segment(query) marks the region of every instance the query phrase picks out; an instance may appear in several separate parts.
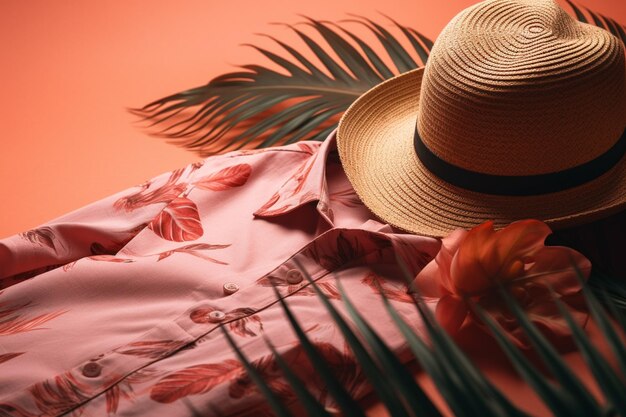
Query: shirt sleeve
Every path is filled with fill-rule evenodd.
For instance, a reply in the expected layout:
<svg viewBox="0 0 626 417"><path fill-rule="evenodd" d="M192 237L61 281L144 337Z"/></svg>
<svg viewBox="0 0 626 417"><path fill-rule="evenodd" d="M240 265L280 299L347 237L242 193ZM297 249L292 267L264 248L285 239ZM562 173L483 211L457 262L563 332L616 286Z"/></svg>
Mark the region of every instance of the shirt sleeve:
<svg viewBox="0 0 626 417"><path fill-rule="evenodd" d="M156 176L139 184L89 204L31 229L0 240L0 290L24 280L87 256L98 255L113 255L117 253L175 198L185 192L190 183L192 175L205 161L200 161Z"/></svg>

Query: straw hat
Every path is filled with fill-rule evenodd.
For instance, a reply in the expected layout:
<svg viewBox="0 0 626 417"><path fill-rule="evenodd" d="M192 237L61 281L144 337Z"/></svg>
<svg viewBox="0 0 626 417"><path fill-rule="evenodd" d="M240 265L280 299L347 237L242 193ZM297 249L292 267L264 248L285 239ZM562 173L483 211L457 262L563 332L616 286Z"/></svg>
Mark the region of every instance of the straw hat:
<svg viewBox="0 0 626 417"><path fill-rule="evenodd" d="M626 73L623 44L606 30L575 21L552 0L487 0L464 10L449 22L435 42L426 66L389 79L361 95L341 117L336 136L339 155L347 176L361 200L375 214L393 226L417 234L440 237L459 227L468 228L491 219L497 229L522 218L542 219L554 229L585 223L626 209Z"/></svg>

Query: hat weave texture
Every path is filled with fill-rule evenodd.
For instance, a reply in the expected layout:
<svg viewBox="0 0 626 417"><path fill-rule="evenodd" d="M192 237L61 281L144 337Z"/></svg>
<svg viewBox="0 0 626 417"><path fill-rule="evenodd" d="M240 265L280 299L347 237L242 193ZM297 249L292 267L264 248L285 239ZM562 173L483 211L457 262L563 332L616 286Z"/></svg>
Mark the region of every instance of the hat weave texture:
<svg viewBox="0 0 626 417"><path fill-rule="evenodd" d="M626 128L626 73L623 44L606 30L574 20L552 0L488 0L464 10L451 20L436 40L426 66L389 79L366 92L354 102L341 118L337 133L338 150L345 171L360 198L379 217L396 227L415 233L440 237L459 227L468 228L487 220L493 220L497 229L522 218L537 218L556 228L588 222L623 209L626 204L626 158L622 158L605 173L580 185L549 193L522 196L477 192L447 182L427 168L416 153L413 141L417 131L424 145L435 155L447 163L473 172L495 176L529 176L554 173L577 167L597 158L615 145Z"/></svg>

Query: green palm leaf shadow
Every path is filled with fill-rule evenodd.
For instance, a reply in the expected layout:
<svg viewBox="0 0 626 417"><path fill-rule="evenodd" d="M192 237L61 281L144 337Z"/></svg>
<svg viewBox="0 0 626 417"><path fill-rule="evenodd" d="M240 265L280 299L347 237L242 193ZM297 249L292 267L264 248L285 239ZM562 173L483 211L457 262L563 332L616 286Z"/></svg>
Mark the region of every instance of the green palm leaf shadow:
<svg viewBox="0 0 626 417"><path fill-rule="evenodd" d="M489 380L436 321L431 311L413 288L416 315L420 317L426 330L426 340L416 333L394 308L381 288L378 292L393 324L397 327L413 356L410 360L415 361L433 382L449 410L440 410L395 355L391 349L359 312L337 279L337 286L348 315L344 317L318 287L315 281L301 268L307 280L353 353L377 400L384 405L390 416L438 416L451 412L456 416L528 416L527 412L519 408L494 385ZM470 305L493 335L493 340L484 343L497 343L520 377L536 392L539 399L555 416L572 417L626 416L626 353L623 338L626 333L624 313L617 310L609 299L607 307L603 307L586 282L580 271L573 265L579 277L590 314L600 331L601 336L612 352L617 365L612 365L578 324L556 296L554 298L572 334L575 343L603 396L600 401L588 392L584 383L526 314L515 298L503 287L499 288L510 311L529 339L545 368L541 370L507 335L506 331L477 304L470 300ZM365 415L365 411L354 400L333 373L332 367L316 349L298 322L296 313L275 289L277 299L314 369L319 370L325 383L339 410L344 416ZM326 415L325 405L310 393L306 381L299 379L266 339L280 369L308 415ZM271 393L271 389L245 361L244 364L277 415L297 417L302 414L294 414ZM229 343L239 357L244 360L240 347L228 336ZM412 277L406 274L403 279L412 287ZM612 311L616 314L611 321L608 311Z"/></svg>
<svg viewBox="0 0 626 417"><path fill-rule="evenodd" d="M288 144L303 140L323 141L336 126L340 117L353 101L370 88L391 77L425 65L433 42L419 32L386 16L397 35L380 24L365 17L350 14L353 18L340 21L358 24L377 40L377 45L368 45L361 36L339 24L303 16L307 20L300 23L312 28L316 38L322 38L328 47L292 24L274 23L290 28L306 46L307 54L270 35L258 34L269 38L288 54L286 58L266 49L250 44L242 44L255 49L288 75L261 65L253 64L239 65L244 71L235 71L215 77L205 85L188 89L153 101L140 108L127 108L146 123L150 134L167 139L171 143L188 149L203 157L238 149L262 148ZM610 32L626 43L626 29L616 21L566 0L578 21L596 25ZM315 56L322 66L317 65L304 55ZM385 63L384 54L393 62L393 69ZM338 62L330 55L330 51L340 58ZM150 130L158 126L162 130Z"/></svg>
<svg viewBox="0 0 626 417"><path fill-rule="evenodd" d="M314 55L321 64L320 68L293 47L272 36L260 34L271 39L289 54L286 58L264 48L249 44L243 44L255 49L287 74L257 64L241 65L242 70L214 77L209 83L158 99L140 108L127 109L153 126L164 127L152 135L166 138L172 143L194 151L202 157L235 149L260 148L291 143L302 140L324 140L336 126L341 115L355 99L370 88L386 79L422 65L426 62L432 41L413 29L401 25L393 19L388 18L402 39L381 25L367 18L351 15L355 17L342 21L357 23L377 39L377 47L370 46L355 32L332 22L316 20L305 16L306 20L303 24L311 28L316 36L327 43L329 50L320 42L294 25L282 24L290 28L305 45L309 56ZM378 50L383 50L395 67L390 68ZM330 50L339 57L339 62L330 55Z"/></svg>

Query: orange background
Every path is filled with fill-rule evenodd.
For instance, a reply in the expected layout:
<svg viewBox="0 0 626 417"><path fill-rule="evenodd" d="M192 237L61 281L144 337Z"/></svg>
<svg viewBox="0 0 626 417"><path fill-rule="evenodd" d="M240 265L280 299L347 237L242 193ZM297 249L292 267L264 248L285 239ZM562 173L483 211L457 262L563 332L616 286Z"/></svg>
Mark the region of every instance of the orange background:
<svg viewBox="0 0 626 417"><path fill-rule="evenodd" d="M268 65L268 61L252 48L238 45L248 42L280 52L272 41L255 33L271 34L303 50L289 29L268 22L296 23L303 20L298 14L334 21L350 17L346 13L356 13L370 18L390 29L391 25L378 11L420 31L433 40L447 22L458 12L476 2L472 0L437 1L431 0L312 0L307 2L290 0L236 1L187 0L183 1L144 0L90 1L15 0L0 2L0 77L2 81L0 174L3 196L0 214L0 238L25 230L113 193L138 184L151 177L199 159L196 155L148 134L125 108L140 107L157 98L204 84L214 77L237 69L234 65L253 63ZM619 0L589 0L585 4L593 10L626 23L626 2ZM362 32L359 26L345 26Z"/></svg>

